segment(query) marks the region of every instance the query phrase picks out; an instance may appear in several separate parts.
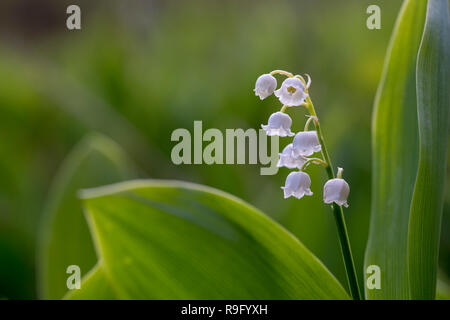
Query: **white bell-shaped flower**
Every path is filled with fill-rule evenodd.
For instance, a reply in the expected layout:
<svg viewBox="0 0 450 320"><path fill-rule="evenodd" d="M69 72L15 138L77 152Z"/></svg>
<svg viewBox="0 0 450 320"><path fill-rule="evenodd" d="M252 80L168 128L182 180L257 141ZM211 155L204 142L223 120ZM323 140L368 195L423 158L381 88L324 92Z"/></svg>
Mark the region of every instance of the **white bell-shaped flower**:
<svg viewBox="0 0 450 320"><path fill-rule="evenodd" d="M297 157L301 156L306 157L312 155L313 153L321 151L321 146L318 139L317 132L315 131L301 131L296 134L293 141L293 147L292 154L293 152L293 157Z"/></svg>
<svg viewBox="0 0 450 320"><path fill-rule="evenodd" d="M289 144L283 149L282 153L279 153L279 160L277 166L278 167L286 167L290 169L292 169L296 168L301 169L306 160L307 159L301 156L295 158L292 153L293 147L293 143Z"/></svg>
<svg viewBox="0 0 450 320"><path fill-rule="evenodd" d="M275 96L279 98L279 99L283 105L292 106L298 106L304 103L308 95L305 91L305 85L300 79L296 78L289 78L284 81L279 89L275 91Z"/></svg>
<svg viewBox="0 0 450 320"><path fill-rule="evenodd" d="M256 82L254 91L256 96L259 96L261 100L265 99L266 98L272 94L276 88L277 84L277 82L276 78L269 74L264 74L259 77L258 78Z"/></svg>
<svg viewBox="0 0 450 320"><path fill-rule="evenodd" d="M338 205L348 207L347 200L350 190L348 183L342 178L329 179L324 186L324 192L323 197L325 203L329 204L334 202ZM338 176L341 176L342 169L339 167Z"/></svg>
<svg viewBox="0 0 450 320"><path fill-rule="evenodd" d="M285 186L281 188L284 190L284 198L289 198L287 197L293 196L299 199L306 195L311 195L313 194L310 189L311 181L309 176L305 172L300 171L296 172L291 172L286 179Z"/></svg>
<svg viewBox="0 0 450 320"><path fill-rule="evenodd" d="M268 121L268 125L262 125L262 127L266 132L268 136L272 136L277 135L281 137L290 136L294 136L290 129L292 123L292 119L287 114L280 112L276 112L270 116Z"/></svg>

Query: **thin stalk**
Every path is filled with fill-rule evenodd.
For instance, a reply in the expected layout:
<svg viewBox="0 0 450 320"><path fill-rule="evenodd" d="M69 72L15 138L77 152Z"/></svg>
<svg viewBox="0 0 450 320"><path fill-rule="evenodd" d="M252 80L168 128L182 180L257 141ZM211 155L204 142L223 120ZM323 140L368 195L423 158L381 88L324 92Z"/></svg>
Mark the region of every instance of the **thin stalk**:
<svg viewBox="0 0 450 320"><path fill-rule="evenodd" d="M345 220L342 207L333 202L332 207L335 219L343 258L351 295L354 300L361 300L361 296L357 278L357 275L353 258ZM306 106L310 114L314 119L315 126L322 152L323 158L327 165L325 168L329 179L334 179L335 177L332 164L325 144L319 121L316 114L313 104L309 96L306 98Z"/></svg>
<svg viewBox="0 0 450 320"><path fill-rule="evenodd" d="M313 116L310 116L306 122L305 124L304 131L308 131L309 130L309 126L312 121L317 121L317 117Z"/></svg>
<svg viewBox="0 0 450 320"><path fill-rule="evenodd" d="M312 163L318 164L323 166L326 167L329 165L321 159L317 158L309 158L302 166L300 170L300 171L304 171L309 164Z"/></svg>
<svg viewBox="0 0 450 320"><path fill-rule="evenodd" d="M294 75L292 73L282 70L275 70L271 72L270 71L270 75L281 74L286 76L287 77L292 78Z"/></svg>

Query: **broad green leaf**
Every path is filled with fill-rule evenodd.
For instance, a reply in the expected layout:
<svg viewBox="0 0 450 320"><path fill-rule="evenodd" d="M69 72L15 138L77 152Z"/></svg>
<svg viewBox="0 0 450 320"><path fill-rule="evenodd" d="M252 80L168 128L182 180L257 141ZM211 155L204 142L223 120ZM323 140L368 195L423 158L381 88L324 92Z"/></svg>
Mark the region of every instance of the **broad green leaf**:
<svg viewBox="0 0 450 320"><path fill-rule="evenodd" d="M365 259L365 267L372 265L378 265L381 270L381 289L366 290L366 298L371 299L405 299L409 297L407 258L408 224L410 207L418 163L418 142L416 88L416 60L425 18L426 8L426 1L406 0L403 5L390 42L382 77L375 101L375 107L372 130L373 134L372 149L373 164L372 199L370 232Z"/></svg>
<svg viewBox="0 0 450 320"><path fill-rule="evenodd" d="M96 134L89 136L77 145L65 161L56 177L50 193L45 214L43 218L38 253L38 285L41 298L52 299L61 299L67 291L66 281L68 277L66 270L69 265L78 265L84 275L96 264L97 259L87 224L82 209L81 203L77 196L77 191L82 188L94 187L110 183L122 181L133 176L134 169L120 148L108 138Z"/></svg>
<svg viewBox="0 0 450 320"><path fill-rule="evenodd" d="M417 92L419 136L419 164L416 182L411 207L408 248L409 270L411 298L416 299L434 299L436 294L436 278L444 193L446 163L447 141L449 126L450 88L450 42L448 0L428 0L426 21L417 62Z"/></svg>
<svg viewBox="0 0 450 320"><path fill-rule="evenodd" d="M223 192L210 188L182 182L146 181L142 180L126 182L85 191L82 195L89 223L105 274L118 298L129 299L349 299L347 293L325 266L295 238L283 228L256 209L238 199ZM83 282L82 289L74 298L81 299L95 298L91 290L83 291Z"/></svg>

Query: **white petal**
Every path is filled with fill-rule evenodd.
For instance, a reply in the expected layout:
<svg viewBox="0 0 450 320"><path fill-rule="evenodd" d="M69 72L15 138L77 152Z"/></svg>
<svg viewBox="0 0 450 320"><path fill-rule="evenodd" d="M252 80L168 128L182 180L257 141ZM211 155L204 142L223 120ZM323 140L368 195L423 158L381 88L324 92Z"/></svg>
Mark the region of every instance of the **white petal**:
<svg viewBox="0 0 450 320"><path fill-rule="evenodd" d="M310 189L311 181L307 173L300 171L296 172L292 172L288 175L286 179L285 186L283 189L285 198L293 196L299 199L305 195L313 195Z"/></svg>
<svg viewBox="0 0 450 320"><path fill-rule="evenodd" d="M282 187L280 188L283 189L284 193L284 197L285 199L290 197L293 193L291 189L290 188Z"/></svg>
<svg viewBox="0 0 450 320"><path fill-rule="evenodd" d="M347 200L350 190L348 183L343 179L337 178L335 179L331 179L327 181L324 187L324 202L328 204L334 202L342 206L348 207Z"/></svg>
<svg viewBox="0 0 450 320"><path fill-rule="evenodd" d="M276 80L272 75L268 74L263 74L258 78L256 82L254 91L256 96L259 96L261 100L262 100L266 98L272 94L276 88L277 84Z"/></svg>
<svg viewBox="0 0 450 320"><path fill-rule="evenodd" d="M293 156L296 157L302 156L306 157L312 155L312 154L321 150L321 146L318 139L316 131L303 131L297 133L293 141Z"/></svg>
<svg viewBox="0 0 450 320"><path fill-rule="evenodd" d="M275 96L277 96L284 105L293 106L298 106L304 103L308 95L305 92L305 87L303 83L300 79L296 78L287 78L282 84L281 88L275 91Z"/></svg>
<svg viewBox="0 0 450 320"><path fill-rule="evenodd" d="M293 136L296 134L292 132L291 131L288 127L288 129L282 128L281 128L279 130L279 134L278 134L280 137Z"/></svg>
<svg viewBox="0 0 450 320"><path fill-rule="evenodd" d="M290 127L292 123L292 122L291 118L286 114L281 112L277 112L275 113L274 113L270 116L268 121L268 125L262 125L262 127L266 132L268 136L277 135L283 137L288 136L292 136L295 134L291 132Z"/></svg>
<svg viewBox="0 0 450 320"><path fill-rule="evenodd" d="M301 157L294 157L293 158L292 153L293 146L292 143L287 145L279 155L279 160L277 164L277 167L286 167L290 169L292 169L296 168L301 169L306 160L305 158Z"/></svg>
<svg viewBox="0 0 450 320"><path fill-rule="evenodd" d="M282 88L280 88L274 91L274 95L279 98L281 97L282 93Z"/></svg>
<svg viewBox="0 0 450 320"><path fill-rule="evenodd" d="M303 191L295 191L297 192L293 192L292 196L293 196L298 199L301 199L305 194L305 192Z"/></svg>

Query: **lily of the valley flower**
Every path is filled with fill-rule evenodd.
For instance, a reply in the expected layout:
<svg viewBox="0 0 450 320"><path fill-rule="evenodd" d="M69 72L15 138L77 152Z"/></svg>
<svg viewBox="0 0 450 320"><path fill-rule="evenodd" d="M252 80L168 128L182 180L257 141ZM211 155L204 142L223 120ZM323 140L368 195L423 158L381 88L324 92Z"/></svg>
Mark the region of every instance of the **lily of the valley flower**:
<svg viewBox="0 0 450 320"><path fill-rule="evenodd" d="M292 151L293 149L293 145L292 143L287 145L279 155L280 157L278 162L277 167L286 167L290 169L292 169L296 168L301 169L306 160L305 158L301 156L297 157L293 157Z"/></svg>
<svg viewBox="0 0 450 320"><path fill-rule="evenodd" d="M265 99L269 96L275 91L277 84L276 78L269 74L264 74L259 77L258 78L256 82L254 91L256 96L259 96L261 100Z"/></svg>
<svg viewBox="0 0 450 320"><path fill-rule="evenodd" d="M341 178L342 174L342 168L338 168L338 178L328 180L324 186L324 193L323 195L325 203L329 204L334 202L338 205L348 207L347 199L350 191L350 188L348 184L345 180Z"/></svg>
<svg viewBox="0 0 450 320"><path fill-rule="evenodd" d="M309 176L306 172L298 171L296 172L292 172L288 175L286 179L285 186L281 187L284 191L284 198L289 198L287 197L293 196L299 199L306 195L311 195L313 194L310 189L311 181Z"/></svg>
<svg viewBox="0 0 450 320"><path fill-rule="evenodd" d="M293 157L297 157L301 156L306 157L312 155L313 153L321 151L321 146L318 139L317 132L315 131L301 131L296 134L293 141L293 147L292 154L293 152Z"/></svg>
<svg viewBox="0 0 450 320"><path fill-rule="evenodd" d="M279 99L283 105L292 106L298 106L304 103L308 95L305 91L305 85L300 79L296 78L288 78L282 83L281 88L275 91L275 96L279 98Z"/></svg>
<svg viewBox="0 0 450 320"><path fill-rule="evenodd" d="M270 116L268 121L268 125L262 125L262 127L266 132L267 136L272 136L277 135L281 137L290 136L294 136L290 129L292 123L292 119L287 114L280 112L276 112Z"/></svg>

